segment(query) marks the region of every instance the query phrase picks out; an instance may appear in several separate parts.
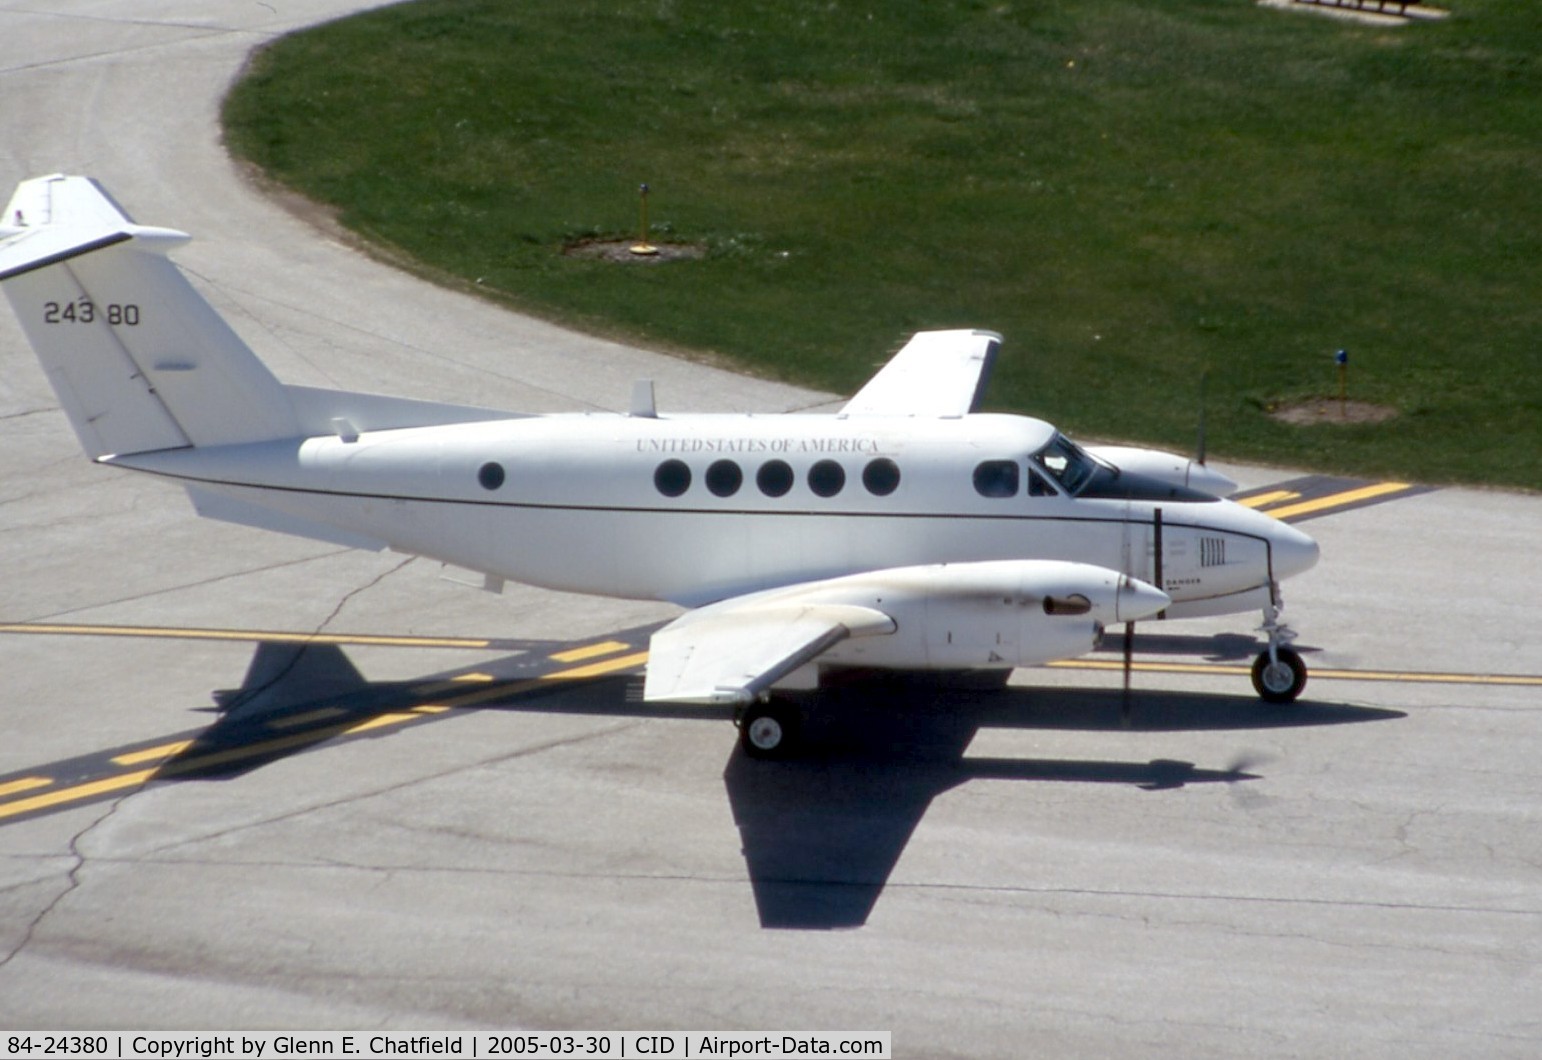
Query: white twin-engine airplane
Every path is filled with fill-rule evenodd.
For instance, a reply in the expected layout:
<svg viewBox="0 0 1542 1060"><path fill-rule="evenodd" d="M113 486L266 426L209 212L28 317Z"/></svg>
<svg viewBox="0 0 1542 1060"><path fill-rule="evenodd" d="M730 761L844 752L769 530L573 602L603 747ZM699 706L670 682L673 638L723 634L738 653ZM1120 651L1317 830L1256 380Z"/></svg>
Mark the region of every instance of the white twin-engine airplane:
<svg viewBox="0 0 1542 1060"><path fill-rule="evenodd" d="M1082 448L1039 419L976 412L1001 337L979 330L919 332L837 414L663 415L655 410L650 383L638 384L628 414L521 414L281 384L165 257L189 236L134 223L92 179L58 175L22 182L0 220L0 281L84 449L98 463L159 475L184 486L200 515L347 545L417 554L483 573L492 587L507 579L565 591L672 602L693 609L652 635L645 700L737 705L744 749L758 757L787 753L798 714L770 692L816 687L822 668L998 671L1086 654L1109 624L1262 610L1269 641L1254 667L1254 684L1266 701L1293 701L1305 683L1306 670L1279 620L1279 582L1317 562L1317 543L1294 528L1223 498L1236 484L1202 465L1168 453L1120 447Z"/></svg>

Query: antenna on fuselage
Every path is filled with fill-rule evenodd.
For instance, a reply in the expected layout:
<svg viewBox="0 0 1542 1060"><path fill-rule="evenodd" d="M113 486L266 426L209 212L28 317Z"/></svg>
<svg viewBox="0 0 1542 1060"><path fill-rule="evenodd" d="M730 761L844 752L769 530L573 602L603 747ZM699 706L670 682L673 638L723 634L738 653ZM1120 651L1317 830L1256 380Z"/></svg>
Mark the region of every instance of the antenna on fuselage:
<svg viewBox="0 0 1542 1060"><path fill-rule="evenodd" d="M654 385L651 380L637 380L633 385L630 406L629 415L633 417L650 418L657 418Z"/></svg>
<svg viewBox="0 0 1542 1060"><path fill-rule="evenodd" d="M1200 395L1198 429L1195 462L1202 466L1206 464L1207 438L1207 388L1209 371L1205 370L1201 375L1200 382Z"/></svg>

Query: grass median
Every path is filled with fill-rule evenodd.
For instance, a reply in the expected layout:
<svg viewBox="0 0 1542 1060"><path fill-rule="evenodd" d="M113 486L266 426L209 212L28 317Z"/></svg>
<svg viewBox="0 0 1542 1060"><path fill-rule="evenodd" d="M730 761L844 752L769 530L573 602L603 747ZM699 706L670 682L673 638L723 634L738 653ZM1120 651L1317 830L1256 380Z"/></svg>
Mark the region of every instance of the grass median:
<svg viewBox="0 0 1542 1060"><path fill-rule="evenodd" d="M988 404L1042 416L1079 435L1192 449L1204 375L1211 454L1371 475L1542 488L1542 65L1542 24L1512 0L1463 0L1447 20L1377 28L1225 0L866 3L659 0L422 0L344 20L282 40L259 54L225 105L228 143L284 184L336 209L343 225L443 276L545 317L667 348L719 357L759 373L849 393L914 329L987 326L1007 337ZM636 236L641 183L648 182L652 240L695 248L701 256L645 265L570 253L575 246ZM1337 349L1349 350L1348 397L1392 414L1381 422L1336 421ZM1327 423L1287 424L1278 411L1328 398Z"/></svg>

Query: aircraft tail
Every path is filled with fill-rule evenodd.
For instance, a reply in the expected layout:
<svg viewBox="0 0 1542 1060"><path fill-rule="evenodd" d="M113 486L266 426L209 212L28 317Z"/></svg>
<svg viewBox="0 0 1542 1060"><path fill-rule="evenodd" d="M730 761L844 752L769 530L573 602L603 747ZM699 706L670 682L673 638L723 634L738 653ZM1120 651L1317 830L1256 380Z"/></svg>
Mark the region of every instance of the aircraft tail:
<svg viewBox="0 0 1542 1060"><path fill-rule="evenodd" d="M288 392L165 255L190 240L185 233L137 225L91 178L57 175L22 182L0 218L0 282L83 447L94 458L184 447L243 443L297 436L302 431Z"/></svg>

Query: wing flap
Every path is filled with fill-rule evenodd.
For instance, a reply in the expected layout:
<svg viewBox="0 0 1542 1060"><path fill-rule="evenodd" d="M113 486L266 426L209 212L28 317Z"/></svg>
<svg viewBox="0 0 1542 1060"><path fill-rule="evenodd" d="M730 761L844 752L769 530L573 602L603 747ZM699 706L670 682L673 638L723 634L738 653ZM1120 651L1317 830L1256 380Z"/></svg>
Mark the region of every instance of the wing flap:
<svg viewBox="0 0 1542 1060"><path fill-rule="evenodd" d="M840 411L842 416L867 416L958 417L978 411L1001 341L1001 335L983 330L919 331Z"/></svg>
<svg viewBox="0 0 1542 1060"><path fill-rule="evenodd" d="M645 701L741 704L751 702L783 677L810 662L847 637L892 633L896 625L888 615L870 608L841 604L740 605L730 602L686 615L652 636L644 692Z"/></svg>

